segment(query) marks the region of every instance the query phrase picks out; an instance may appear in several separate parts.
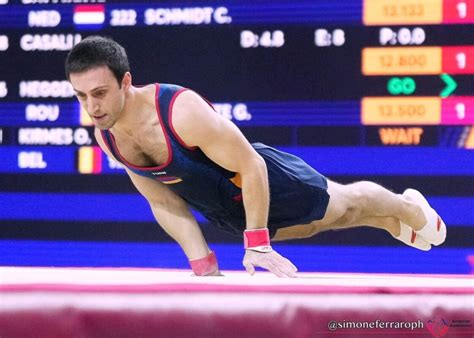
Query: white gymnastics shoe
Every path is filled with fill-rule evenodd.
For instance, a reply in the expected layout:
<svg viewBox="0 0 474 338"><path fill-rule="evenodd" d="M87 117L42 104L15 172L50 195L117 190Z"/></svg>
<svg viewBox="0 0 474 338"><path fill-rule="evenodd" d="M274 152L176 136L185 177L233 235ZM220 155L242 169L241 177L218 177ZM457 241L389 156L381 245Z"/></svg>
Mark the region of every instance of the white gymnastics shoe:
<svg viewBox="0 0 474 338"><path fill-rule="evenodd" d="M441 244L445 241L447 232L446 226L442 219L437 213L429 204L425 197L418 191L413 189L408 189L404 191L403 196L411 201L421 207L427 221L421 230L415 232L421 237L428 242L436 246Z"/></svg>
<svg viewBox="0 0 474 338"><path fill-rule="evenodd" d="M422 236L418 235L412 228L405 224L401 222L400 223L400 234L399 236L395 236L393 237L397 239L408 245L423 251L429 251L431 248L431 244L422 238Z"/></svg>

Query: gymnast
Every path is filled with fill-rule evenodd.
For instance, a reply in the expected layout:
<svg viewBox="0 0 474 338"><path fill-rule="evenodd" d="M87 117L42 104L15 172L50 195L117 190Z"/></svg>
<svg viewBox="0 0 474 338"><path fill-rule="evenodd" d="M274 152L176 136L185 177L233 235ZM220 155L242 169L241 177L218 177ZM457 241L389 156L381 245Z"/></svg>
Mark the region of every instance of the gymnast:
<svg viewBox="0 0 474 338"><path fill-rule="evenodd" d="M80 103L92 119L98 144L109 157L123 164L136 189L147 199L157 223L182 247L196 276L220 275L215 253L210 250L199 226L189 208L199 211L217 228L243 237L245 252L242 265L252 275L257 267L261 267L280 277L295 277L297 269L290 261L272 249L270 242L310 237L322 231L363 226L370 226L386 230L391 236L412 247L426 251L445 242L447 226L421 193L413 189L407 189L401 194L396 194L373 182L363 181L345 185L331 181L297 157L260 143L250 143L232 122L218 114L209 103L194 91L175 85L158 83L134 87L125 49L112 39L99 36L92 36L83 40L70 51L65 62L66 76L71 83Z"/></svg>

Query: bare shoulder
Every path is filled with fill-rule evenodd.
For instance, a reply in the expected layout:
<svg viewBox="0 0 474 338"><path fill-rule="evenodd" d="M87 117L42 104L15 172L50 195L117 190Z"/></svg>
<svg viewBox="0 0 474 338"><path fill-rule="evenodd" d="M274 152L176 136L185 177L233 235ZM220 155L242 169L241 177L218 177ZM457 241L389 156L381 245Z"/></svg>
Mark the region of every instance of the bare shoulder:
<svg viewBox="0 0 474 338"><path fill-rule="evenodd" d="M172 123L174 128L180 137L190 146L199 146L200 142L213 135L226 124L231 123L215 111L209 103L205 101L202 97L192 90L187 90L180 93L175 100L172 110Z"/></svg>
<svg viewBox="0 0 474 338"><path fill-rule="evenodd" d="M208 114L216 115L216 113L210 105L199 95L195 92L191 90L185 90L176 97L173 107L173 117L177 119L182 118L190 118L197 117Z"/></svg>

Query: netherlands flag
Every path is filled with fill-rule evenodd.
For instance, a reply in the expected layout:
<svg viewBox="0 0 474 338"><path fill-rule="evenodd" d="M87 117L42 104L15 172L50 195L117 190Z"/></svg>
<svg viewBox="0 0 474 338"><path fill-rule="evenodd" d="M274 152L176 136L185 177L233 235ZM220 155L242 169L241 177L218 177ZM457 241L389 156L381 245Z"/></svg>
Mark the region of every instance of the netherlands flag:
<svg viewBox="0 0 474 338"><path fill-rule="evenodd" d="M78 5L74 7L73 21L77 29L101 29L105 21L105 5Z"/></svg>

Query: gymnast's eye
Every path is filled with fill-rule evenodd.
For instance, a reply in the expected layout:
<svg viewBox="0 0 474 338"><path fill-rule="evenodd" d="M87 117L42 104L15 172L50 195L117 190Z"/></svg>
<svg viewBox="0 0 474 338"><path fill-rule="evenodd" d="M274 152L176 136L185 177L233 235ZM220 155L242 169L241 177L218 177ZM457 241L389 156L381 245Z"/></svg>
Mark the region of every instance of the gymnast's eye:
<svg viewBox="0 0 474 338"><path fill-rule="evenodd" d="M106 92L106 91L101 90L99 91L94 92L94 96L97 98L101 98L105 96Z"/></svg>

